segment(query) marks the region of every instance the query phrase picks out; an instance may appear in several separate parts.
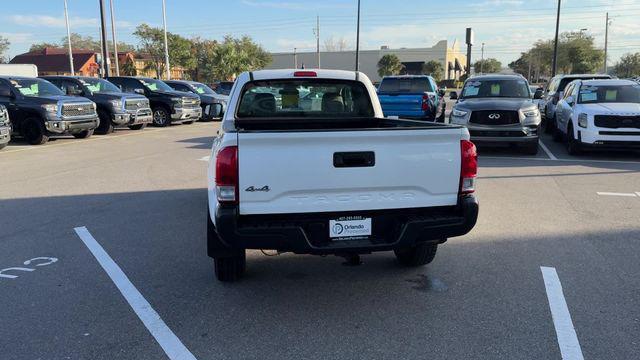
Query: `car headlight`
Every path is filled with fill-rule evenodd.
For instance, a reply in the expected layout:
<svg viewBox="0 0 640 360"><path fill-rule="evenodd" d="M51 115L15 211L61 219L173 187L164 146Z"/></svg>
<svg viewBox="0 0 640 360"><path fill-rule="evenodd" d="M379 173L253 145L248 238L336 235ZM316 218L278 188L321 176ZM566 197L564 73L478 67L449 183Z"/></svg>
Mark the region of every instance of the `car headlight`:
<svg viewBox="0 0 640 360"><path fill-rule="evenodd" d="M578 125L583 128L587 128L588 124L588 115L584 113L580 113L578 117Z"/></svg>
<svg viewBox="0 0 640 360"><path fill-rule="evenodd" d="M123 104L122 100L118 99L114 100L110 100L109 102L113 109L118 110L122 108L122 104Z"/></svg>
<svg viewBox="0 0 640 360"><path fill-rule="evenodd" d="M56 104L45 104L41 106L47 113L56 114L57 114L58 110L58 105Z"/></svg>
<svg viewBox="0 0 640 360"><path fill-rule="evenodd" d="M181 107L182 105L182 98L172 98L171 100L173 104L174 107Z"/></svg>
<svg viewBox="0 0 640 360"><path fill-rule="evenodd" d="M459 110L454 108L452 111L452 116L455 117L463 117L467 115L468 113L467 111Z"/></svg>
<svg viewBox="0 0 640 360"><path fill-rule="evenodd" d="M524 116L527 117L536 117L540 116L540 111L537 109L531 109L523 111Z"/></svg>

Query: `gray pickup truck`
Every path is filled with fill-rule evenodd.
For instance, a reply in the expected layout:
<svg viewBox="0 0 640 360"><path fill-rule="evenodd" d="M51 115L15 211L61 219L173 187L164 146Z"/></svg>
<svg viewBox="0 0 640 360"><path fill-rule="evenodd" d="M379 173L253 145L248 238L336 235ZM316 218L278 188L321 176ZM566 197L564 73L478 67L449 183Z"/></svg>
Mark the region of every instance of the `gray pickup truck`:
<svg viewBox="0 0 640 360"><path fill-rule="evenodd" d="M5 106L0 105L0 150L6 147L10 140L11 132L11 125L9 120L9 116Z"/></svg>

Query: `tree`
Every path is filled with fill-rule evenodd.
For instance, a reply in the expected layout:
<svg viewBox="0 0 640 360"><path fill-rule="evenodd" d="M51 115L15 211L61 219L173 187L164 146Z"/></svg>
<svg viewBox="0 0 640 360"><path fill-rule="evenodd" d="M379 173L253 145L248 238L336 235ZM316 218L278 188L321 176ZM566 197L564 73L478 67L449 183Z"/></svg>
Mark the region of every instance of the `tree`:
<svg viewBox="0 0 640 360"><path fill-rule="evenodd" d="M324 50L328 52L335 52L346 51L352 49L352 48L347 40L343 37L341 37L337 39L332 36L324 40Z"/></svg>
<svg viewBox="0 0 640 360"><path fill-rule="evenodd" d="M42 42L44 43L40 43L32 44L29 49L29 52L36 52L44 50L46 48L59 48L61 47L57 44Z"/></svg>
<svg viewBox="0 0 640 360"><path fill-rule="evenodd" d="M604 51L595 47L593 37L582 32L565 32L560 35L558 43L558 72L567 74L574 73L590 73L599 71L602 68L604 60ZM529 75L529 68L532 74L537 74L537 77L551 74L554 40L538 40L531 49L526 52L521 53L520 58L508 65L511 69L525 76Z"/></svg>
<svg viewBox="0 0 640 360"><path fill-rule="evenodd" d="M0 36L0 63L4 63L8 60L7 57L6 53L10 45L10 43L8 39L2 36Z"/></svg>
<svg viewBox="0 0 640 360"><path fill-rule="evenodd" d="M262 68L271 63L271 56L259 45L253 42L251 38L247 36L240 38L234 38L228 34L221 43L218 43L213 46L213 56L211 59L211 65L209 69L210 75L213 79L222 80L232 79L240 73L244 71L250 71Z"/></svg>
<svg viewBox="0 0 640 360"><path fill-rule="evenodd" d="M441 63L437 61L432 60L423 64L422 68L422 72L425 74L430 75L438 82L442 80L444 73L444 68Z"/></svg>
<svg viewBox="0 0 640 360"><path fill-rule="evenodd" d="M150 56L152 61L146 68L151 68L155 71L158 78L160 78L165 74L164 35L162 28L154 28L146 24L142 24L138 26L133 34L140 40L140 51ZM186 68L192 68L195 64L195 60L191 52L191 42L187 39L177 34L167 33L168 52L170 60L170 64L182 66Z"/></svg>
<svg viewBox="0 0 640 360"><path fill-rule="evenodd" d="M494 58L487 58L489 59L479 60L474 63L474 69L476 74L483 73L499 73L502 68L502 63Z"/></svg>
<svg viewBox="0 0 640 360"><path fill-rule="evenodd" d="M403 65L398 57L394 54L386 54L381 57L377 64L379 76L384 77L382 76L396 75L400 73L404 69L404 65Z"/></svg>
<svg viewBox="0 0 640 360"><path fill-rule="evenodd" d="M138 75L137 70L135 66L135 64L133 60L130 60L126 61L120 65L120 71L121 75L126 76L136 76Z"/></svg>
<svg viewBox="0 0 640 360"><path fill-rule="evenodd" d="M82 50L91 50L97 52L101 52L101 43L100 39L96 39L91 36L86 36L76 33L72 33L70 34L72 48ZM47 43L47 42L32 44L29 51L40 51L46 48L67 48L68 44L68 39L65 35L58 43ZM118 51L122 52L135 51L135 46L122 42L118 42ZM113 41L107 41L107 46L110 52L113 50Z"/></svg>
<svg viewBox="0 0 640 360"><path fill-rule="evenodd" d="M623 78L627 78L640 76L640 52L635 53L628 53L622 56L616 64L613 69L613 73L617 76Z"/></svg>

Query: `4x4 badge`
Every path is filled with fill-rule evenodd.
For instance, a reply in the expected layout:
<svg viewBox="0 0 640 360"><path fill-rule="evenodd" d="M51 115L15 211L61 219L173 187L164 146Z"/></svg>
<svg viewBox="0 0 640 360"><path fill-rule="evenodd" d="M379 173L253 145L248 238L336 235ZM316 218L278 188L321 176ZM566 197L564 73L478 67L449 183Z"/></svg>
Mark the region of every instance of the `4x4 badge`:
<svg viewBox="0 0 640 360"><path fill-rule="evenodd" d="M269 192L270 190L269 186L267 185L264 186L260 188L257 188L253 186L251 186L245 189L246 192Z"/></svg>

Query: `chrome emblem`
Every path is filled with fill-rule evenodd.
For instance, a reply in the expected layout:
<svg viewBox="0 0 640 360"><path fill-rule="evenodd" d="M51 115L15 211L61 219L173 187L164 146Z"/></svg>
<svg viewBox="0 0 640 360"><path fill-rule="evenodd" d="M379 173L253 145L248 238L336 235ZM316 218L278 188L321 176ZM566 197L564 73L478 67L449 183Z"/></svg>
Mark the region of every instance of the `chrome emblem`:
<svg viewBox="0 0 640 360"><path fill-rule="evenodd" d="M490 119L495 120L500 119L501 115L497 113L493 113L488 116L489 118Z"/></svg>
<svg viewBox="0 0 640 360"><path fill-rule="evenodd" d="M83 109L83 107L78 107L77 109L78 111L82 111Z"/></svg>

